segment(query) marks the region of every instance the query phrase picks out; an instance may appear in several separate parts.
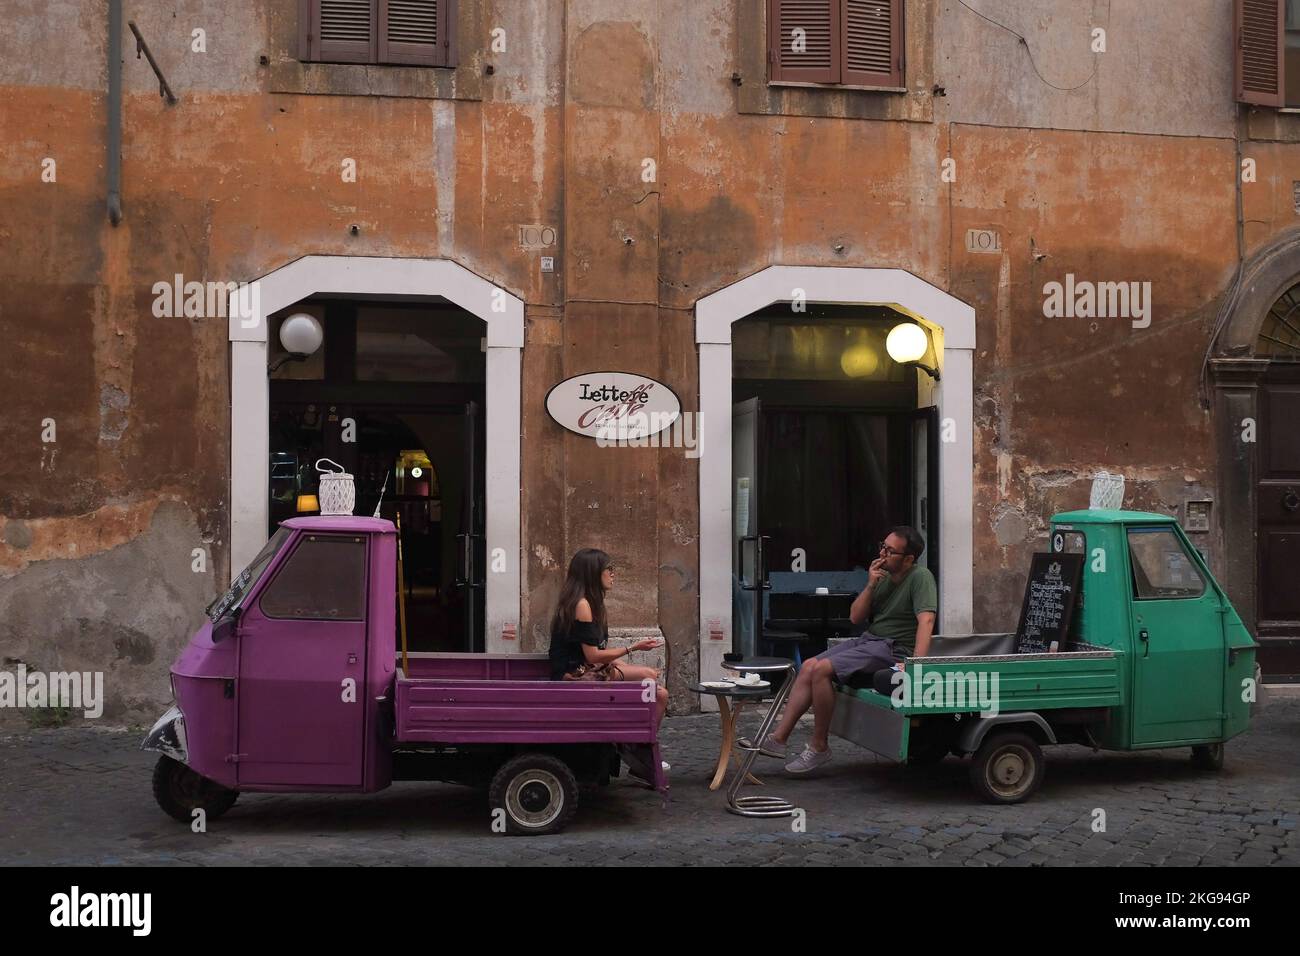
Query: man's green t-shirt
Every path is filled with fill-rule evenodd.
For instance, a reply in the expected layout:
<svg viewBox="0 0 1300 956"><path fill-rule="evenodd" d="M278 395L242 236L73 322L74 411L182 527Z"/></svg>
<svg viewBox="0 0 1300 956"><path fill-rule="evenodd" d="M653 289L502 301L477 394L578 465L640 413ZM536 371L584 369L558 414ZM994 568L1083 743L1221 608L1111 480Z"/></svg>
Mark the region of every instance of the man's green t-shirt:
<svg viewBox="0 0 1300 956"><path fill-rule="evenodd" d="M872 596L872 612L867 628L874 636L895 640L894 650L908 657L914 652L918 613L937 610L937 589L934 577L926 567L914 567L897 585L888 577L874 589Z"/></svg>

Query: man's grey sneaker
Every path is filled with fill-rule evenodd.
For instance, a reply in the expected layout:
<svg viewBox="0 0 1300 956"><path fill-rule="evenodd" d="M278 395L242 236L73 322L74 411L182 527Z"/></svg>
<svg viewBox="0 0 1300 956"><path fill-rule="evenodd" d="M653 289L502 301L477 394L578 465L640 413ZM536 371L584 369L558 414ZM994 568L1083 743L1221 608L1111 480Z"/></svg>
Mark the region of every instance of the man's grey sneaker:
<svg viewBox="0 0 1300 956"><path fill-rule="evenodd" d="M760 753L767 756L783 759L787 758L788 754L787 745L779 742L769 733L759 749ZM739 748L743 750L754 750L754 743L749 737L741 737L736 742Z"/></svg>
<svg viewBox="0 0 1300 956"><path fill-rule="evenodd" d="M819 752L807 745L802 752L784 767L787 772L795 774L803 774L808 773L822 766L832 758L829 749Z"/></svg>

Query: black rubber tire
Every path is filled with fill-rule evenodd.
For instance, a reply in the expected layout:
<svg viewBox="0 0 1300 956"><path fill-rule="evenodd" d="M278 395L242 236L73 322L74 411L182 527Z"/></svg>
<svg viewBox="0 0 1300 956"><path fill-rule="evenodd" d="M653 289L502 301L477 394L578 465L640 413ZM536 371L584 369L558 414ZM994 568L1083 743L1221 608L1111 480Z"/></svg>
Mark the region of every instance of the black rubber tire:
<svg viewBox="0 0 1300 956"><path fill-rule="evenodd" d="M506 762L494 775L489 790L489 805L495 817L498 810L504 810L505 832L512 835L546 835L560 832L570 823L577 811L579 799L578 784L572 771L564 761L553 755L535 752L518 755Z"/></svg>
<svg viewBox="0 0 1300 956"><path fill-rule="evenodd" d="M1196 745L1191 748L1191 762L1196 769L1211 772L1218 772L1222 770L1224 763L1224 752L1225 748L1223 743Z"/></svg>
<svg viewBox="0 0 1300 956"><path fill-rule="evenodd" d="M175 820L188 824L193 822L193 810L204 809L206 821L216 819L228 811L235 803L239 795L237 791L228 789L200 775L185 765L164 754L159 759L155 767L152 780L153 793L160 808Z"/></svg>
<svg viewBox="0 0 1300 956"><path fill-rule="evenodd" d="M1015 804L1027 799L1040 788L1045 771L1045 763L1041 747L1030 735L1014 731L989 733L973 757L969 773L972 785L985 801L997 804Z"/></svg>

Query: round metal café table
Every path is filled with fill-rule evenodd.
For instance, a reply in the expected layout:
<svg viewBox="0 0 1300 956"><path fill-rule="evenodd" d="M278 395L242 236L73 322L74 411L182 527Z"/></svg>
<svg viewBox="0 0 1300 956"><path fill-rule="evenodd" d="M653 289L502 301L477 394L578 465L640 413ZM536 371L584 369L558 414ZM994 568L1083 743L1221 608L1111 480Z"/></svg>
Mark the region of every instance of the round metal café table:
<svg viewBox="0 0 1300 956"><path fill-rule="evenodd" d="M797 809L789 801L773 795L739 795L741 790L759 753L759 749L773 726L794 682L794 666L791 660L772 657L755 657L721 662L724 669L739 673L757 673L769 678L775 687L777 679L781 680L780 686L750 748L739 747L747 753L727 792L728 811L739 815L753 817L780 817L793 815Z"/></svg>
<svg viewBox="0 0 1300 956"><path fill-rule="evenodd" d="M734 752L737 766L743 761L736 748L736 731L740 718L747 707L771 698L772 694L770 687L756 688L746 688L735 685L724 687L711 687L704 684L697 684L690 689L697 694L708 694L714 696L718 706L721 723L721 737L719 755L708 790L715 791L720 788L725 779L727 770ZM749 782L758 785L763 785L761 780L751 774Z"/></svg>

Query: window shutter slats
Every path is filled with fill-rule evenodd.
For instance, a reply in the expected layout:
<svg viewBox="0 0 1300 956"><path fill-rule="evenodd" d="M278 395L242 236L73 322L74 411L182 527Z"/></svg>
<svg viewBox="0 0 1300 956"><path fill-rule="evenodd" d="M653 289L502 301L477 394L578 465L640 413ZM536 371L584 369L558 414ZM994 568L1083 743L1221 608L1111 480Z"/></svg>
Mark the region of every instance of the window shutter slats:
<svg viewBox="0 0 1300 956"><path fill-rule="evenodd" d="M769 0L769 44L772 80L831 83L839 82L841 47L839 25L841 0Z"/></svg>
<svg viewBox="0 0 1300 956"><path fill-rule="evenodd" d="M1234 28L1236 35L1236 95L1239 102L1257 105L1279 107L1283 105L1284 78L1283 74L1284 0L1236 0Z"/></svg>
<svg viewBox="0 0 1300 956"><path fill-rule="evenodd" d="M380 15L379 32L379 61L385 63L428 65L445 65L447 61L445 2L438 0L379 0Z"/></svg>
<svg viewBox="0 0 1300 956"><path fill-rule="evenodd" d="M902 66L902 0L844 0L844 65L841 83L852 85L899 87L904 84Z"/></svg>
<svg viewBox="0 0 1300 956"><path fill-rule="evenodd" d="M373 62L375 53L376 0L316 0L313 4L313 22L310 45L314 59L336 62Z"/></svg>
<svg viewBox="0 0 1300 956"><path fill-rule="evenodd" d="M897 88L904 86L903 41L903 0L768 0L768 16L770 79L777 82L804 82Z"/></svg>

